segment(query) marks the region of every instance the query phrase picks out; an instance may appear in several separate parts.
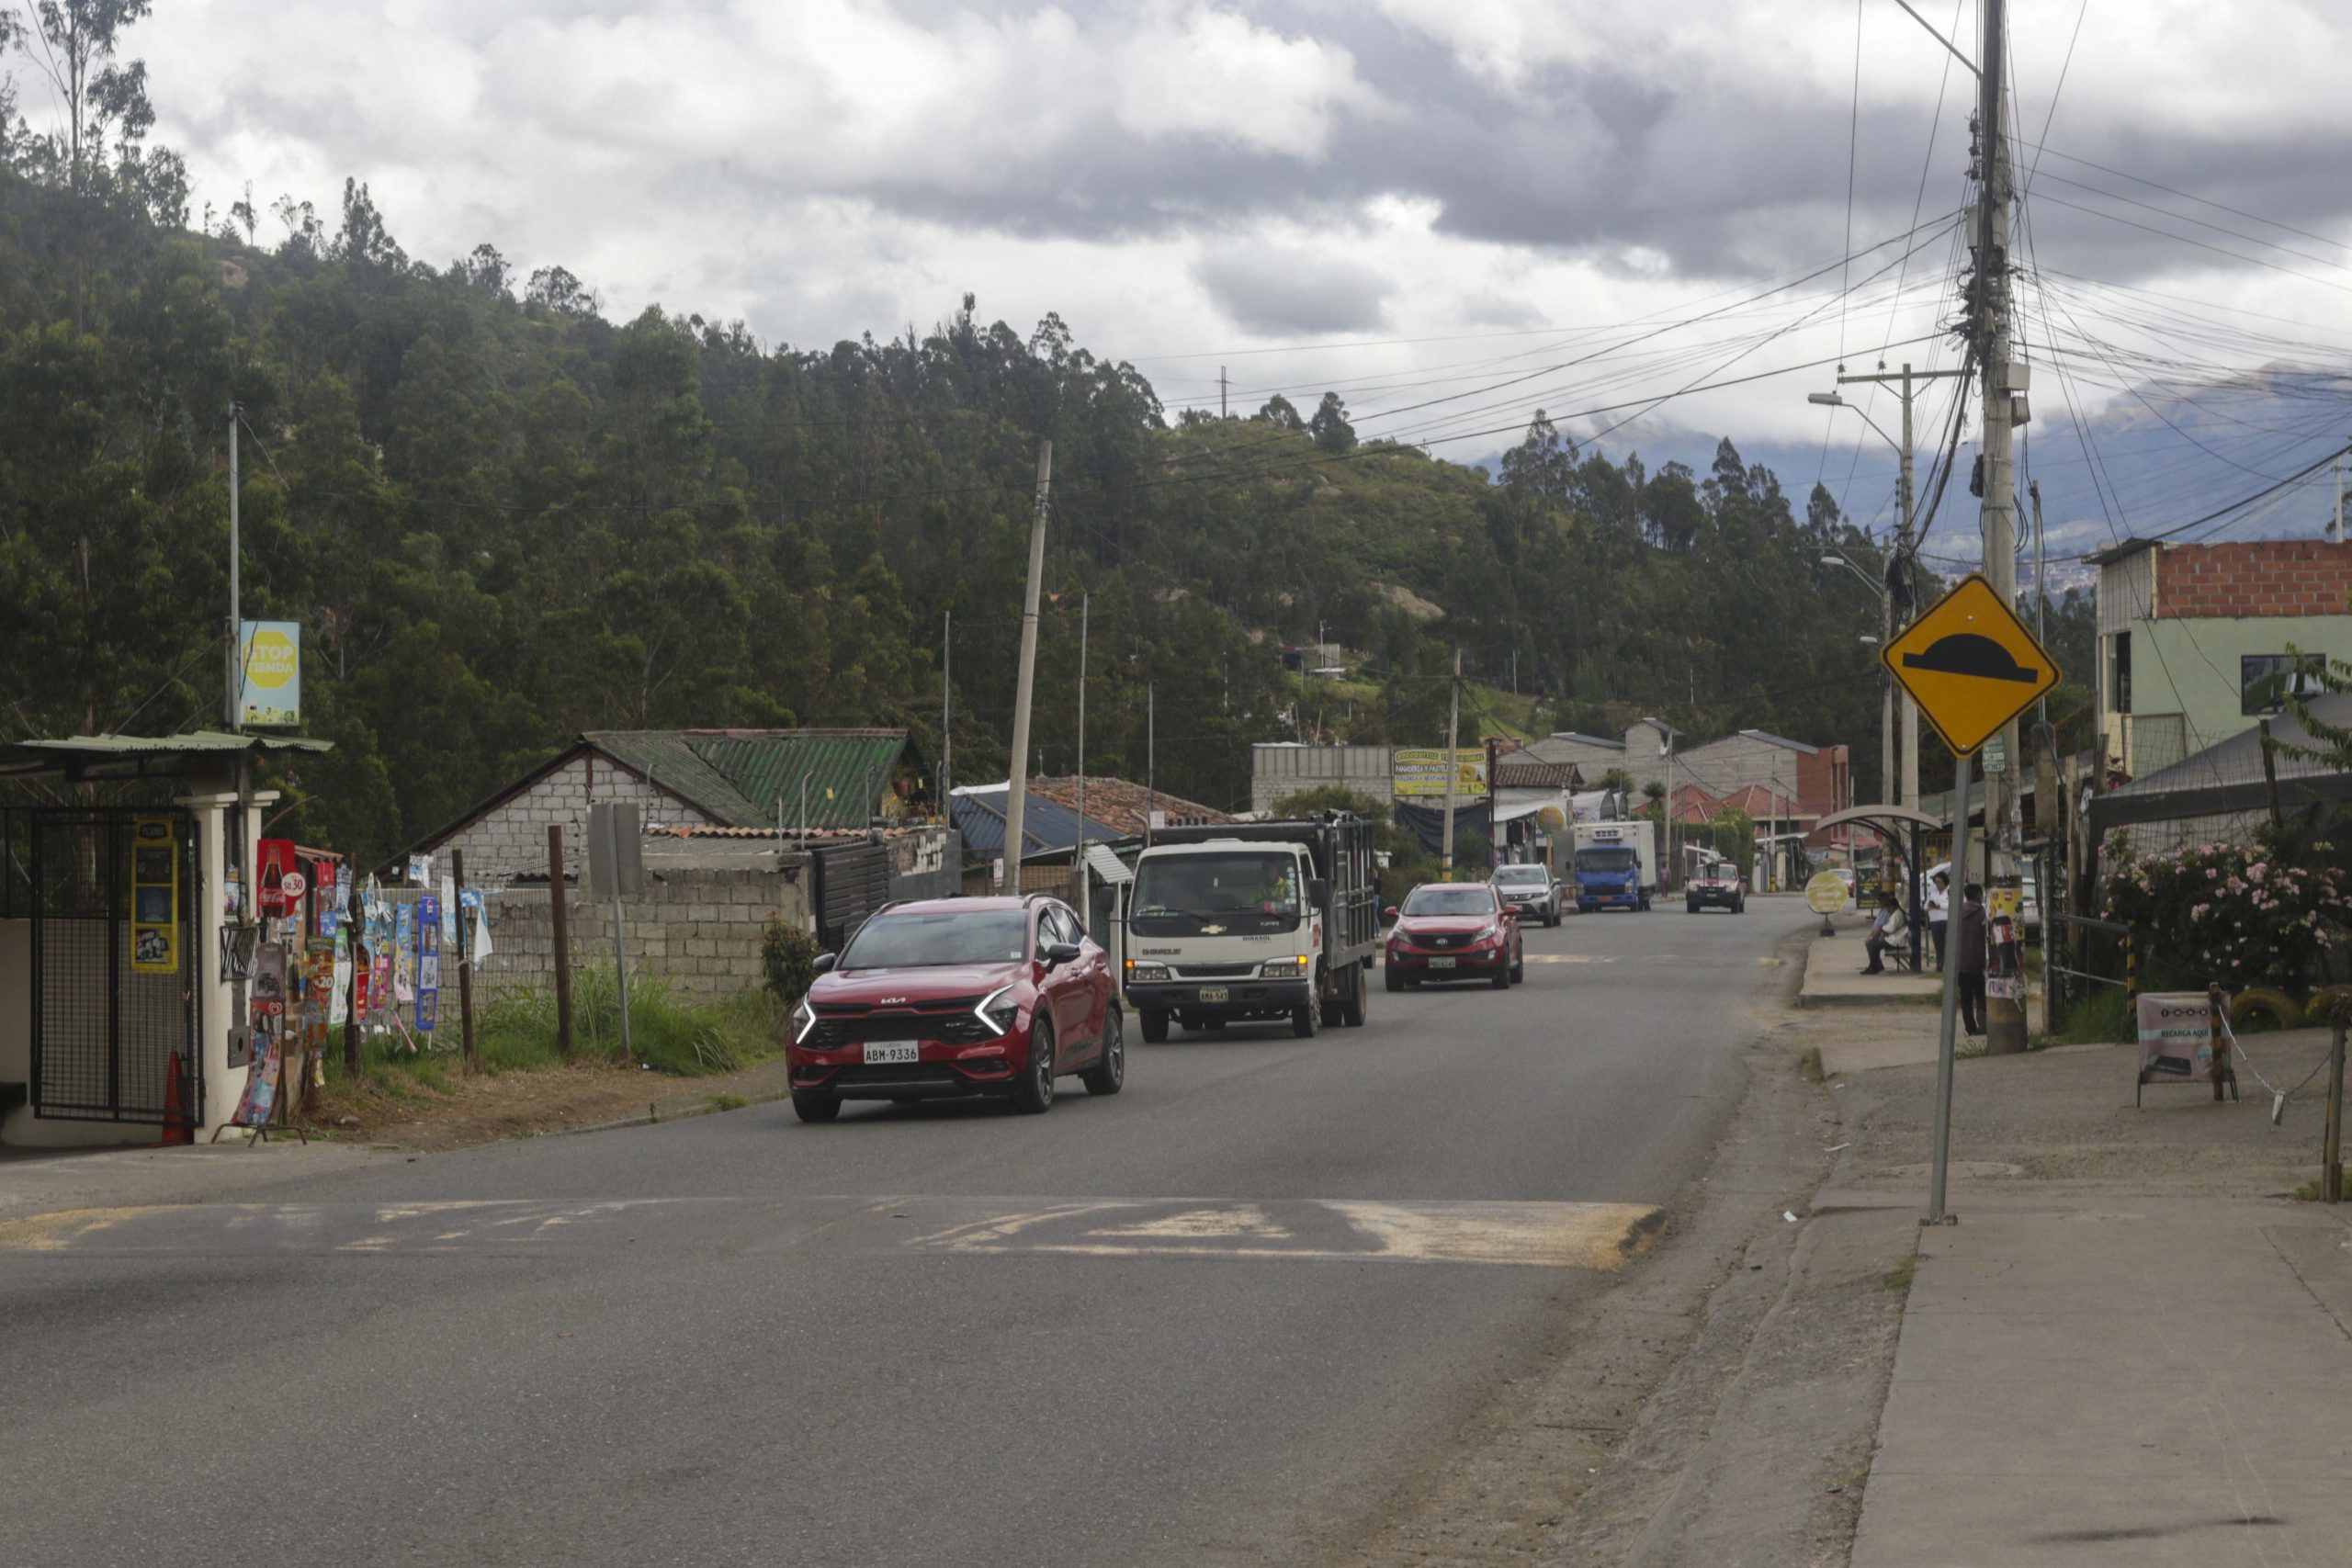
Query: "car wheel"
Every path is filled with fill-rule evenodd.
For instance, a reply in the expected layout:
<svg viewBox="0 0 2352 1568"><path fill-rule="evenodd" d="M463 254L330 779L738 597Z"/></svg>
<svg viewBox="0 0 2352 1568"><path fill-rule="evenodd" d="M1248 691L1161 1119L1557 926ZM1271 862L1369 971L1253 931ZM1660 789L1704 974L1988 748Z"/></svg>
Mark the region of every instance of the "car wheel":
<svg viewBox="0 0 2352 1568"><path fill-rule="evenodd" d="M1686 913L1694 915L1700 911L1700 906L1698 900L1694 898L1686 898Z"/></svg>
<svg viewBox="0 0 2352 1568"><path fill-rule="evenodd" d="M1369 976L1369 960L1364 963L1350 966L1349 979L1343 990L1340 1022L1347 1027L1362 1027L1365 1022L1368 1011Z"/></svg>
<svg viewBox="0 0 2352 1568"><path fill-rule="evenodd" d="M1314 1038L1319 1031L1321 1020L1320 1008L1311 1001L1294 1010L1291 1016L1294 1035L1299 1039Z"/></svg>
<svg viewBox="0 0 2352 1568"><path fill-rule="evenodd" d="M837 1096L794 1091L791 1097L794 1111L802 1122L825 1123L836 1121L842 1103Z"/></svg>
<svg viewBox="0 0 2352 1568"><path fill-rule="evenodd" d="M1050 1109L1055 1099L1057 1062L1055 1045L1050 1024L1041 1019L1032 1023L1027 1061L1011 1096L1015 1110L1025 1114L1041 1113Z"/></svg>
<svg viewBox="0 0 2352 1568"><path fill-rule="evenodd" d="M1096 1065L1080 1075L1080 1079L1090 1095L1103 1096L1117 1094L1123 1087L1125 1063L1123 1020L1118 1009L1113 1008L1106 1011L1102 1054Z"/></svg>
<svg viewBox="0 0 2352 1568"><path fill-rule="evenodd" d="M1392 993L1402 992L1406 987L1405 977L1397 967L1392 964L1384 966L1385 986L1386 990Z"/></svg>
<svg viewBox="0 0 2352 1568"><path fill-rule="evenodd" d="M1163 1043L1169 1039L1170 1019L1165 1010L1146 1010L1139 1013L1140 1032L1144 1041L1150 1043Z"/></svg>
<svg viewBox="0 0 2352 1568"><path fill-rule="evenodd" d="M1525 959L1523 948L1516 953L1510 968L1509 975L1510 983L1515 985L1523 983L1525 977L1524 969Z"/></svg>
<svg viewBox="0 0 2352 1568"><path fill-rule="evenodd" d="M1491 978L1490 985L1496 989L1507 989L1510 984L1510 965L1508 961L1504 964L1498 967Z"/></svg>
<svg viewBox="0 0 2352 1568"><path fill-rule="evenodd" d="M1564 908L1555 903L1552 908L1546 923L1548 927L1556 928L1561 925L1564 918Z"/></svg>

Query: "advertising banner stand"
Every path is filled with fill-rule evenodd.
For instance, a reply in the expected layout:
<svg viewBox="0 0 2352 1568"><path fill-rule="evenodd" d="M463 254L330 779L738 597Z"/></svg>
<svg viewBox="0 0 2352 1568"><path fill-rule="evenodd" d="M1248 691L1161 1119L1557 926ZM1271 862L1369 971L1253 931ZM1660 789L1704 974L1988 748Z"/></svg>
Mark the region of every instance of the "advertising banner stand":
<svg viewBox="0 0 2352 1568"><path fill-rule="evenodd" d="M2142 1105L2142 1091L2150 1084L2211 1084L2213 1101L2222 1102L2225 1084L2232 1101L2238 1099L2237 1079L2224 1043L2225 1003L2219 987L2211 987L2207 993L2142 993L2137 999L2140 1054L2135 1092L2135 1107Z"/></svg>

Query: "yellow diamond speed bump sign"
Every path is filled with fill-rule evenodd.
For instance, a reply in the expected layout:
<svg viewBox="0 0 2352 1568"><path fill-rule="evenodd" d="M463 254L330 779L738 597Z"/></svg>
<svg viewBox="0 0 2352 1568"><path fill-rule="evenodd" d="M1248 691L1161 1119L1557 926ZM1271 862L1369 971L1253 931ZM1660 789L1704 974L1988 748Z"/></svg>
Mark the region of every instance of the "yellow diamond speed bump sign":
<svg viewBox="0 0 2352 1568"><path fill-rule="evenodd" d="M1883 663L1956 755L1973 755L2007 723L2057 684L2060 675L2055 663L1984 577L1972 573L1881 651Z"/></svg>

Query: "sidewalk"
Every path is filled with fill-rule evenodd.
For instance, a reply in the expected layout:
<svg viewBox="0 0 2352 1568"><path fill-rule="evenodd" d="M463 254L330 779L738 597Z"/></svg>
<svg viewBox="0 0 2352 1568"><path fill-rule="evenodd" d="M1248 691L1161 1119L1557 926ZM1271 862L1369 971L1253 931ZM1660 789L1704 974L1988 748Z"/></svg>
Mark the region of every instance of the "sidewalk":
<svg viewBox="0 0 2352 1568"><path fill-rule="evenodd" d="M1929 966L1924 975L1896 970L1890 964L1883 975L1870 976L1860 973L1868 962L1864 945L1867 925L1850 917L1836 919L1836 935L1813 941L1808 946L1805 971L1796 1005L1805 1008L1890 1002L1935 1003L1941 998L1941 976L1932 968L1932 948L1923 945L1923 959Z"/></svg>
<svg viewBox="0 0 2352 1568"><path fill-rule="evenodd" d="M2352 1561L2352 1209L2291 1201L2284 1195L2315 1174L2321 1109L2313 1085L2271 1126L2268 1096L2243 1065L2244 1101L2215 1106L2205 1089L2153 1089L2135 1111L2132 1047L2080 1046L1957 1063L1949 1205L1959 1223L1922 1230L1851 1560L1856 1568L1999 1568L2336 1563ZM1932 1127L1933 1065L1921 1061L1832 1077L1849 1143L1815 1212L1911 1224L1924 1211ZM2324 1031L2301 1031L2246 1041L2260 1073L2283 1086L2298 1080L2326 1047ZM1836 1020L1849 1044L1876 1023L1886 1056L1898 1059L1922 1021L1911 1008L1888 1007Z"/></svg>

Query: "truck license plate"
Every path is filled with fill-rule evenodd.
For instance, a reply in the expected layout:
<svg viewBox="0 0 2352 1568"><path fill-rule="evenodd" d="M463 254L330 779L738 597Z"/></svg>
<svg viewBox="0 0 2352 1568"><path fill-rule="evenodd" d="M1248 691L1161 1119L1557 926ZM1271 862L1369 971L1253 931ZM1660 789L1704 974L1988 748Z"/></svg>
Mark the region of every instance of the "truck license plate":
<svg viewBox="0 0 2352 1568"><path fill-rule="evenodd" d="M868 1042L864 1045L863 1061L866 1066L912 1064L920 1061L920 1044L913 1041Z"/></svg>
<svg viewBox="0 0 2352 1568"><path fill-rule="evenodd" d="M1222 1003L1230 1000L1230 988L1227 987L1209 987L1205 986L1199 988L1198 998L1201 1003Z"/></svg>
<svg viewBox="0 0 2352 1568"><path fill-rule="evenodd" d="M1429 966L1432 969L1452 969L1457 966L1457 959L1450 957L1433 957L1429 960Z"/></svg>

